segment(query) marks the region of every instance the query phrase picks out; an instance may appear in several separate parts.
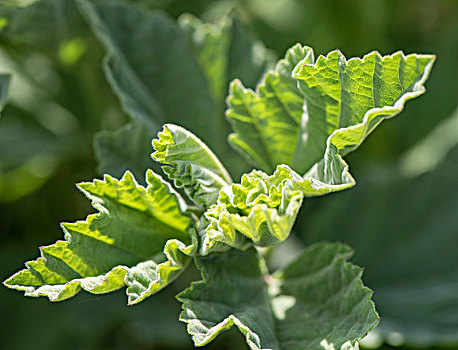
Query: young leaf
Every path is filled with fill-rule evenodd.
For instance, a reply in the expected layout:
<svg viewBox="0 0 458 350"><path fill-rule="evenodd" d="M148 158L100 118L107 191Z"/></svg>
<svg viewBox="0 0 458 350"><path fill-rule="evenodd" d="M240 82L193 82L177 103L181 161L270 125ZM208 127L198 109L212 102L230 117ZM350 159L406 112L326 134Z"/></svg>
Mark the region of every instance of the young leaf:
<svg viewBox="0 0 458 350"><path fill-rule="evenodd" d="M268 73L255 92L245 89L236 79L231 86L231 94L228 99L229 108L226 114L233 125L235 133L230 136L230 142L243 154L260 167L271 171L275 165L283 163L289 165L300 174L309 170L309 175L326 182L336 175L329 173L329 168L335 163L340 169L345 163L334 159L338 153L343 156L356 149L381 121L394 116L401 112L406 101L425 93L424 84L429 75L435 56L414 54L406 56L400 52L383 57L377 51L367 55L362 59L356 58L346 61L344 56L338 51L331 52L326 58L321 56L314 63L312 51L296 44L279 64L285 65L292 57L296 57L296 62L301 59L300 49L304 59L291 69L292 60L281 75L277 68L274 73ZM277 109L285 113L273 112L272 100L278 105ZM281 80L290 82L280 90ZM271 88L274 93L266 94L266 86ZM288 114L296 123L288 122ZM290 135L281 143L282 135ZM271 82L272 77L276 77L275 84ZM313 165L316 169L310 170Z"/></svg>
<svg viewBox="0 0 458 350"><path fill-rule="evenodd" d="M160 253L166 243L170 238L165 252L172 261L158 269L156 278L162 278L166 281L158 281L161 287L167 283L169 274L160 275L161 271L177 266L181 267L185 265L179 252L191 252L192 248L183 245L193 243L188 232L190 218L182 214L185 210L183 201L171 187L152 171L148 171L146 176L147 188L138 185L131 173L127 172L121 180L117 180L105 174L104 181L96 180L91 183L84 183L77 185L92 202L94 208L98 209L99 213L88 216L87 220L74 223L63 223L62 227L65 233L65 241L58 241L53 245L41 247L41 257L36 260L26 263L27 268L17 273L4 282L7 287L24 291L27 296L46 296L52 301L58 301L73 297L81 288L92 293L105 293L121 288L126 282L130 287L129 301L134 302L143 295L135 290L134 279L140 280L137 273L142 267L134 267L128 279L124 279L129 270L128 266L133 266ZM183 242L179 244L174 239Z"/></svg>
<svg viewBox="0 0 458 350"><path fill-rule="evenodd" d="M183 187L190 198L198 204L202 206L207 207L216 202L221 188L233 182L228 173L219 160L207 146L193 134L185 129L176 125L170 124L165 124L163 130L158 135L159 138L152 141L155 151L152 155L153 160L167 165L161 167L171 180L172 179L177 187Z"/></svg>
<svg viewBox="0 0 458 350"><path fill-rule="evenodd" d="M297 87L297 80L292 77L292 71L299 62L306 63L313 63L314 57L312 49L297 44L287 51L285 58L278 62L274 71L266 74L263 80L257 87L256 92L245 88L238 79L231 82L230 93L227 100L229 108L225 113L235 132L229 135L229 143L252 163L269 172L273 171L278 164L292 164L295 154L295 147L300 136L301 119L303 114L304 96Z"/></svg>
<svg viewBox="0 0 458 350"><path fill-rule="evenodd" d="M204 214L206 220L202 222L203 229L199 231L201 238L200 254L205 255L216 251L227 250L229 246L239 249L244 249L252 243L259 246L271 246L280 244L289 236L304 197L318 196L337 191L341 191L354 185L354 181L342 160L343 166L339 172L343 178L335 179L329 179L328 183L322 182L312 177L302 177L286 165L279 165L273 175L269 176L264 172L256 170L242 176L241 183L222 188L216 204L211 206ZM336 157L336 162L342 158Z"/></svg>
<svg viewBox="0 0 458 350"><path fill-rule="evenodd" d="M378 317L370 300L371 292L362 285L361 278L362 270L346 261L352 254L351 248L341 244L317 244L308 248L293 262L284 269L271 276L264 274L262 262L254 248L244 252L232 250L228 252L205 257L196 258L197 265L202 272L203 280L194 284L176 297L184 304L180 319L188 324L188 331L192 336L196 346L203 346L210 342L220 333L236 325L244 336L250 348L254 350L267 349L279 350L294 349L340 349L344 344L348 347L357 346L356 342L378 323Z"/></svg>
<svg viewBox="0 0 458 350"><path fill-rule="evenodd" d="M266 246L276 245L282 242L289 236L297 214L302 203L303 193L295 187L286 170L279 167L275 174L269 177L264 173L256 170L242 176L241 184L235 184L222 190L217 204L212 206L204 215L208 224L202 232L200 254L205 255L212 251L225 250L230 246L240 249L246 248L250 239L255 245Z"/></svg>

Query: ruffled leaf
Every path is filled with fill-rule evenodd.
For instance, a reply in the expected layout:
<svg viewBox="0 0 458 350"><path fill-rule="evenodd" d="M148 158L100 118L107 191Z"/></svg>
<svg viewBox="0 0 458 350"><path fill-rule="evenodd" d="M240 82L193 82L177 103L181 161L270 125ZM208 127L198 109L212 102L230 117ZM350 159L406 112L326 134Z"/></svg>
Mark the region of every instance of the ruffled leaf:
<svg viewBox="0 0 458 350"><path fill-rule="evenodd" d="M458 146L453 147L446 155L442 155L444 145L452 140L443 140L452 133L457 144L458 115L454 115L444 124L440 125L425 138L425 143L413 147L407 154L417 153L420 160L425 154L440 161L436 168L413 178L403 176L394 166L382 177L374 179L374 171L361 172L359 186L337 197L320 200L311 215L301 217L301 225L295 230L307 245L316 240L345 241L355 249L354 261L365 267L364 280L376 291L374 298L382 320L374 333L389 342L394 332L404 339L404 346L415 348L438 348L439 344L452 347L458 343L458 317L457 289L458 285L457 253L458 241L458 192L456 188L458 168ZM350 208L359 215L348 221L348 208ZM450 129L446 132L443 127L448 125ZM310 212L306 206L304 214Z"/></svg>
<svg viewBox="0 0 458 350"><path fill-rule="evenodd" d="M377 324L378 317L370 298L372 292L362 285L361 276L363 270L345 261L352 255L351 248L341 244L318 244L308 248L294 261L284 269L272 275L265 275L262 262L253 248L245 252L232 250L228 252L205 257L196 258L197 265L202 272L203 280L195 283L177 297L184 304L180 319L188 324L188 331L192 336L196 346L203 346L210 342L220 333L236 325L244 336L250 348L254 350L267 349L279 350L294 349L318 350L327 349L356 348L358 340Z"/></svg>
<svg viewBox="0 0 458 350"><path fill-rule="evenodd" d="M359 59L346 60L340 52L334 50L326 59L322 56L312 65L313 55L310 49L295 45L288 53L285 59L279 62L274 73L267 74L255 93L240 86L239 81L234 81L227 114L236 132L231 139L240 145L252 159L264 168L270 168L290 150L288 164L303 164L297 168L304 170L312 166L303 177L286 165L278 166L273 176L260 172L253 172L242 177L242 184L223 189L217 203L205 214L208 224L200 233L202 237L201 253L206 255L211 251L224 250L231 246L242 250L247 244L247 239L260 246L266 246L278 244L288 237L301 204L302 196L316 196L352 187L355 183L342 156L358 147L373 129L383 120L392 117L401 111L406 101L422 94L425 90L423 85L429 74L435 57L431 55L410 55L406 57L401 53L383 57L375 52ZM298 133L297 143L292 143L293 133L288 138L290 146L275 139L287 134L282 126L288 116L297 121L290 129ZM302 55L302 60L294 67L293 76L299 80L300 89L294 86L296 81L284 72L291 72L293 58L299 60ZM271 200L281 192L282 202ZM295 108L286 113L289 100ZM275 149L281 152L279 157L273 157ZM302 110L301 97L306 99Z"/></svg>
<svg viewBox="0 0 458 350"><path fill-rule="evenodd" d="M92 200L92 205L100 212L89 216L85 221L61 224L65 234L65 241L58 241L53 245L41 247L41 258L26 263L27 268L17 273L4 282L7 287L24 291L27 296L46 296L52 301L59 301L72 297L81 289L97 294L109 292L121 288L126 283L131 286L131 280L125 279L130 267L161 253L167 241L169 241L165 252L171 261L168 265L184 265L183 259L175 259L179 251L188 252L183 244L191 244L191 238L188 232L190 218L182 213L186 210L184 202L174 190L156 174L149 170L146 176L147 188L139 186L130 172L126 172L121 180L117 180L107 175L102 180L96 180L91 183L84 183L77 185L88 198ZM161 288L168 282L168 276L161 276L160 269L157 274ZM175 240L179 240L183 243L178 244ZM139 269L138 265L134 271Z"/></svg>
<svg viewBox="0 0 458 350"><path fill-rule="evenodd" d="M166 165L162 167L167 176L172 179L177 187L183 188L188 196L199 205L207 207L216 202L219 192L222 187L232 183L230 176L219 160L209 148L200 140L190 132L181 127L168 123L158 135L158 139L153 139L153 146L156 151L152 155L153 159Z"/></svg>
<svg viewBox="0 0 458 350"><path fill-rule="evenodd" d="M273 175L269 176L264 172L256 170L242 176L241 183L224 187L220 192L217 203L209 208L204 215L203 228L199 233L201 237L200 253L204 255L217 251L226 250L232 247L239 249L245 249L252 243L259 246L271 246L280 244L289 236L304 197L318 196L345 189L354 185L354 181L344 168L343 172L347 177L337 185L322 182L311 177L302 177L287 166L282 165L277 167Z"/></svg>
<svg viewBox="0 0 458 350"><path fill-rule="evenodd" d="M192 243L187 245L179 240L175 239L167 241L164 250L167 259L164 263L157 264L154 260L150 260L140 263L134 267L129 269L125 278L125 282L127 286L128 304L131 305L136 304L142 301L146 298L157 292L172 282L175 278L179 276L187 266L191 260L190 256L194 255L198 247L198 240L195 231L191 228L192 238Z"/></svg>

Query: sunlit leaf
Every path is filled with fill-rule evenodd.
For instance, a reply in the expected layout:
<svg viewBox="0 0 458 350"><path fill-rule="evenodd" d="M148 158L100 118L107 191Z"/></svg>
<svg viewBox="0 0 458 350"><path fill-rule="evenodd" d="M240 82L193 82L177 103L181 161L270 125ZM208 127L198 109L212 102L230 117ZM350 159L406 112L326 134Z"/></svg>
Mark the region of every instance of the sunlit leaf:
<svg viewBox="0 0 458 350"><path fill-rule="evenodd" d="M304 96L297 87L297 80L292 77L292 71L299 62L308 63L313 63L314 58L312 49L297 44L288 50L284 59L280 60L277 64L274 71L266 74L262 81L257 87L256 92L245 88L238 79L232 82L228 99L229 108L226 114L233 128L234 132L229 137L230 144L255 165L267 171L273 171L278 164L292 164L295 157L295 145L299 142L301 122L303 112Z"/></svg>
<svg viewBox="0 0 458 350"><path fill-rule="evenodd" d="M288 51L285 60L280 61L274 72L267 74L255 92L244 88L236 79L232 84L227 115L233 125L235 133L231 135L230 141L239 151L256 165L270 172L275 166L282 163L289 165L299 173L306 173L328 183L334 176L329 169L335 165L342 167L339 156L343 156L356 149L373 130L385 119L393 117L403 110L405 102L420 95L425 92L424 84L429 74L436 56L411 54L407 56L400 52L383 57L377 52L370 53L362 59L354 58L347 61L339 51L332 51L327 57L321 56L315 61L311 49L297 45Z"/></svg>
<svg viewBox="0 0 458 350"><path fill-rule="evenodd" d="M160 163L165 164L162 168L169 178L174 181L175 186L184 188L189 197L198 204L207 207L216 202L221 188L233 182L226 170L219 160L207 146L192 133L181 127L171 124L166 124L163 129L158 135L158 139L153 139L153 146L156 150L152 155L153 159Z"/></svg>
<svg viewBox="0 0 458 350"><path fill-rule="evenodd" d="M424 84L428 77L435 59L435 55L423 55L413 54L406 56L401 52L382 57L378 52L372 52L361 59L355 58L348 60L337 50L330 53L326 57L320 56L314 64L299 64L292 75L300 81L299 86L305 95L308 117L304 126L302 134L304 152L297 163L299 172L306 171L314 164L321 161L323 156L331 153L331 148L335 147L342 156L358 148L364 140L383 120L394 117L402 111L407 100L417 97L425 92Z"/></svg>
<svg viewBox="0 0 458 350"><path fill-rule="evenodd" d="M97 294L110 292L128 284L129 303L135 303L163 287L177 275L177 269L182 269L186 264L181 252L191 252L193 248L184 246L193 242L187 230L191 219L183 214L185 204L166 182L149 170L146 181L149 187L140 187L128 171L120 181L106 175L103 181L97 180L91 183L82 183L78 185L99 212L90 216L84 221L61 224L65 234L65 241L58 241L53 245L41 247L41 258L26 263L27 268L17 273L4 282L7 287L24 291L27 296L46 296L52 301L59 301L72 297L81 289ZM137 282L145 282L140 273L146 261L162 252L165 244L165 252L169 261L146 273L148 277L148 291L139 292Z"/></svg>

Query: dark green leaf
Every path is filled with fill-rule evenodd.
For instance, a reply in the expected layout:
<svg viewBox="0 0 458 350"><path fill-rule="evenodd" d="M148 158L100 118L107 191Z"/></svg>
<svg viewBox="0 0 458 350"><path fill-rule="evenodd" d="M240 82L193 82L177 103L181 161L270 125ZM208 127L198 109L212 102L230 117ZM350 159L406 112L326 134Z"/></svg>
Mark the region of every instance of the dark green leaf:
<svg viewBox="0 0 458 350"><path fill-rule="evenodd" d="M220 333L236 325L245 338L250 348L254 350L263 349L283 350L288 349L340 349L343 345L347 349L353 348L358 340L377 324L378 317L370 300L371 293L361 282L361 269L347 262L353 251L346 246L339 244L319 244L310 247L283 270L271 275L266 275L262 261L254 249L243 252L233 250L207 257L197 258L197 264L203 275L203 281L193 283L191 287L178 295L178 299L183 302L183 311L179 318L188 324L188 332L192 335L196 346L203 346L210 342Z"/></svg>

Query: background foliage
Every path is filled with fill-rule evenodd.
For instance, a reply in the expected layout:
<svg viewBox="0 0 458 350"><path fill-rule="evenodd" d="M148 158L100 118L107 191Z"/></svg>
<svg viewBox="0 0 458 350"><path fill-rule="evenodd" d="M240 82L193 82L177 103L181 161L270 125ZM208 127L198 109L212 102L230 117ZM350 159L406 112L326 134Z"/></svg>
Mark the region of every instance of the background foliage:
<svg viewBox="0 0 458 350"><path fill-rule="evenodd" d="M232 39L240 44L231 56L234 62L219 81L228 82L237 75L248 86L255 86L257 78L273 56L282 57L286 49L297 41L313 47L318 56L339 47L347 57L361 56L373 50L386 54L402 49L406 53L435 53L438 58L428 83L426 95L408 104L401 118L381 125L360 150L346 158L359 185L350 191L307 201L298 217L297 234L284 248L283 254L294 254L298 246L325 239L348 242L356 251L354 262L365 267L364 282L375 291L374 299L382 319L372 342L375 346L384 339L393 345L403 345L408 348L458 345L458 305L457 230L456 151L458 71L455 60L458 55L458 4L451 0L364 1L315 1L283 0L274 2L225 0L215 1L143 0L131 2L136 6L166 13L175 20L187 11L209 23L228 13L238 17L237 22L230 24ZM40 0L27 7L17 7L19 0L0 6L0 71L14 73L9 102L0 119L0 258L2 278L8 277L25 261L37 255L37 246L53 242L63 236L57 223L83 217L92 209L72 184L95 177L108 170L118 177L125 168L113 169L113 164L123 164L138 173L151 164L130 164L128 157L98 163L113 146L119 151L142 153L148 160L148 138L155 136L145 133L144 119L128 117L107 82L101 65L108 44L102 45L72 0ZM182 290L190 281L179 281L142 305L127 308L123 293L98 297L82 294L66 303L50 304L46 299L34 300L1 288L0 308L7 317L1 317L0 348L93 348L182 349L191 346L191 340L185 331L185 325L177 322L180 306L169 297ZM216 131L212 140L201 125L187 124L185 109L175 111L173 121L184 125L208 142L222 158L234 179L250 167L221 141L229 131L228 123L213 126ZM247 63L236 64L250 49L256 35L270 51L260 47L262 59L255 62L259 69L243 71ZM214 115L221 115L228 86L219 86L214 82L206 93L212 96ZM244 348L242 336L232 330L208 348ZM205 54L191 44L196 69L205 78ZM128 129L133 129L141 143L137 145L130 142ZM357 217L348 215L349 208L360 213ZM186 28L186 18L181 17L180 23Z"/></svg>

